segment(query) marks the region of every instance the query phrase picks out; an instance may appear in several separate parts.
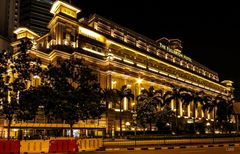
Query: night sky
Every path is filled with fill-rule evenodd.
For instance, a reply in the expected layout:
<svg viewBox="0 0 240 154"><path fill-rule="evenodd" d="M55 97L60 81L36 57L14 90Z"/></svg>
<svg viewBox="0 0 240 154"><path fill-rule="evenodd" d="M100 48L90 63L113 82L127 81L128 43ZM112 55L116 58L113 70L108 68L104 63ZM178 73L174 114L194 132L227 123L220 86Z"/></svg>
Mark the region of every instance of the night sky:
<svg viewBox="0 0 240 154"><path fill-rule="evenodd" d="M166 0L165 1L159 0L113 0L109 1L103 0L72 0L82 11L81 16L85 16L91 14L96 13L122 26L129 28L154 40L156 40L162 37L182 39L183 53L195 60L215 71L219 73L220 80L229 79L235 81L235 88L240 87L240 73L239 69L240 65L239 50L238 46L240 43L239 34L240 36L240 12L239 5L232 3L230 4L225 1L216 3L204 3L202 0L200 4L196 1L185 3Z"/></svg>

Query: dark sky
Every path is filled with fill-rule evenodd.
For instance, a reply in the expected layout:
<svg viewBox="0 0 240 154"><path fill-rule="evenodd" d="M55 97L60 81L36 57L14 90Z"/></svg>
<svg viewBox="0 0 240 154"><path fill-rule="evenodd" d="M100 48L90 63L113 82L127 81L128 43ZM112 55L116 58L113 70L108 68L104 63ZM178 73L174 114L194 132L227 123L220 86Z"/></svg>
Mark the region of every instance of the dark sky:
<svg viewBox="0 0 240 154"><path fill-rule="evenodd" d="M183 53L202 64L219 73L220 80L228 79L232 80L236 83L240 83L240 72L238 68L240 67L240 61L239 54L240 50L238 46L240 43L240 12L239 5L232 3L227 3L227 1L215 3L194 0L193 2L189 1L188 3L182 3L182 1L160 0L79 0L72 0L73 3L77 3L78 7L82 9L82 16L96 13L123 26L133 30L150 38L156 40L162 37L182 39Z"/></svg>

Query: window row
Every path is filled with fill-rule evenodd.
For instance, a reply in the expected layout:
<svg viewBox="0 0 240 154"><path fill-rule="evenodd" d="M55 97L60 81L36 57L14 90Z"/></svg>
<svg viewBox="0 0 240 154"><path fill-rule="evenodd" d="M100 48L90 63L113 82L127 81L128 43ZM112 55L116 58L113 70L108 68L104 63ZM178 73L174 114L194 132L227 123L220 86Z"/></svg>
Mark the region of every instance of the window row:
<svg viewBox="0 0 240 154"><path fill-rule="evenodd" d="M178 57L166 52L161 50L156 47L152 45L148 45L146 42L146 41L139 39L137 41L136 37L135 37L129 33L130 34L125 34L125 33L117 29L111 29L111 27L107 25L102 22L98 21L99 22L94 22L94 28L97 30L102 32L103 33L110 35L115 38L125 42L129 44L133 45L139 48L149 52L154 53L159 56L159 57L176 64L181 66L196 73L206 77L214 80L219 81L218 77L219 76L208 71L204 68L194 65L190 62L186 60L183 60L183 58Z"/></svg>

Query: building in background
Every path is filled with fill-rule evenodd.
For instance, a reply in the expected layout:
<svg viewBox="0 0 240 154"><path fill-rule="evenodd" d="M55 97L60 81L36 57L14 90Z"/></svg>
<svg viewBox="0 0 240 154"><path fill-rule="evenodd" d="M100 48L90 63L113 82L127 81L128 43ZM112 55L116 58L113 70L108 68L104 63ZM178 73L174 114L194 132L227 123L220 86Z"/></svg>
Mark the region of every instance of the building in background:
<svg viewBox="0 0 240 154"><path fill-rule="evenodd" d="M108 88L115 88L119 89L124 85L131 89L136 97L140 93L141 89L148 89L151 85L156 89L160 89L164 91L169 91L174 86L182 88L186 88L194 92L198 92L202 91L208 95L214 97L220 94L228 98L232 98L233 87L231 81L227 80L221 82L217 73L202 65L182 53L181 41L177 39L172 39L162 38L156 41L153 40L126 28L95 14L87 18L80 20L77 19L77 15L81 10L61 1L55 1L50 11L54 16L47 25L48 33L40 35L40 36L33 32L35 27L36 30L43 30L43 25L33 25L32 29L20 28L15 31L18 40L25 37L31 38L35 43L34 47L29 53L40 58L44 65L54 61L59 57L66 58L73 56L77 58L83 58L98 74L100 84L103 89ZM130 102L124 100L121 112L119 106L113 107L110 103L111 113L107 119L104 115L100 121L95 123L95 127L106 128L108 132L118 132L120 129L119 122L119 112L123 113L122 122L123 130L131 130L131 124L135 115L136 105L135 100ZM196 111L196 114L193 113L193 104L184 108L180 103L179 108L179 117L183 117L187 122L191 122L194 114L197 122L203 119L212 122L214 117L213 113L204 113L199 107ZM170 106L173 111L177 108L173 101ZM81 128L81 122L76 128ZM18 41L13 43L15 48ZM18 129L19 125L15 124L12 127L16 126ZM33 17L38 14L31 13ZM46 12L40 18L48 14ZM31 21L35 22L34 17ZM40 7L37 4L36 8ZM48 21L41 22L44 23Z"/></svg>
<svg viewBox="0 0 240 154"><path fill-rule="evenodd" d="M19 13L19 0L1 0L0 4L0 15L1 13L0 20L0 50L5 49L10 49L10 43L13 38L13 32L19 25L19 17L18 19Z"/></svg>
<svg viewBox="0 0 240 154"><path fill-rule="evenodd" d="M19 23L20 27L26 27L32 30L36 33L40 35L43 35L50 31L49 30L47 27L48 24L52 17L52 14L50 13L50 9L52 5L52 1L54 0L20 0L20 10Z"/></svg>
<svg viewBox="0 0 240 154"><path fill-rule="evenodd" d="M14 37L13 31L17 28L22 26L27 27L33 30L38 34L42 35L48 32L49 30L47 26L52 17L52 15L50 12L51 5L53 0L1 0L0 4L0 25L1 23L0 30L0 50L5 49L6 49L10 50L11 48L10 43Z"/></svg>

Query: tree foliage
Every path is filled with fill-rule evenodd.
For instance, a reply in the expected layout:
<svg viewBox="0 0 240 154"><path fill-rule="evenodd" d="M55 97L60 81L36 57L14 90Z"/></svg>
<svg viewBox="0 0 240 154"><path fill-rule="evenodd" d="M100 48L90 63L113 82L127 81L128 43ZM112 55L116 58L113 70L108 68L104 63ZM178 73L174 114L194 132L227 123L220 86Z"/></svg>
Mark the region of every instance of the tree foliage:
<svg viewBox="0 0 240 154"><path fill-rule="evenodd" d="M209 102L203 98L205 98L205 96L204 92L200 91L201 92L186 91L186 92L182 94L183 100L182 98L183 102L183 106L187 106L186 107L190 105L192 102L193 106L193 128L195 133L196 128L195 124L196 118L196 110L198 107L199 102L203 107L204 103Z"/></svg>
<svg viewBox="0 0 240 154"><path fill-rule="evenodd" d="M184 101L183 102L185 101L183 100L187 98L185 97L187 92L189 92L184 88L180 88L172 86L172 91L167 91L164 95L164 99L166 104L170 104L173 100L176 106L175 116L176 122L176 130L177 132L179 128L178 123L179 109L180 101Z"/></svg>
<svg viewBox="0 0 240 154"><path fill-rule="evenodd" d="M127 85L123 85L120 90L117 89L113 90L117 93L116 94L118 101L117 101L114 103L116 107L116 104L118 104L120 108L120 113L119 118L120 118L119 122L120 128L120 136L122 136L122 110L123 102L125 98L128 100L128 105L129 107L129 102L134 99L134 96L131 90L131 89L128 88Z"/></svg>
<svg viewBox="0 0 240 154"><path fill-rule="evenodd" d="M160 90L153 90L155 89L151 86L148 90L144 89L142 90L140 95L138 96L137 97L137 120L140 125L145 129L148 123L150 127L150 131L152 128L152 124L156 122L156 113L159 111L157 110L163 106L164 106L163 96L163 92Z"/></svg>
<svg viewBox="0 0 240 154"><path fill-rule="evenodd" d="M71 58L66 60L62 59L58 59L55 64L49 64L47 68L44 72L43 83L42 88L48 90L48 92L54 96L54 100L49 99L49 93L43 93L44 100L47 100L43 104L44 108L49 107L48 109L44 109L45 115L48 115L49 118L54 118L55 121L60 119L63 122L70 124L71 130L71 136L72 134L72 125L80 120L83 120L99 118L105 110L105 107L101 100L101 91L100 86L98 82L97 77L93 72L93 70L89 68L84 64L82 60Z"/></svg>
<svg viewBox="0 0 240 154"><path fill-rule="evenodd" d="M28 119L34 118L34 116L27 116L31 111L31 114L35 114L33 109L31 105L26 105L23 108L21 104L21 96L23 96L24 92L28 87L32 76L37 74L41 68L39 66L39 61L30 57L27 50L31 49L32 45L31 41L28 39L24 40L19 40L21 41L18 46L19 50L16 52L9 50L2 50L0 53L0 90L1 92L0 99L2 106L1 114L8 120L8 137L9 139L10 128L12 121L15 117L17 115L21 112L21 116L18 116L19 119L23 118L23 119L27 118ZM28 99L28 101L32 101Z"/></svg>
<svg viewBox="0 0 240 154"><path fill-rule="evenodd" d="M174 126L175 128L175 114L171 109L169 106L164 106L163 110L158 112L157 111L156 118L156 126L157 126L159 131L162 130L166 131L167 130L171 130Z"/></svg>

